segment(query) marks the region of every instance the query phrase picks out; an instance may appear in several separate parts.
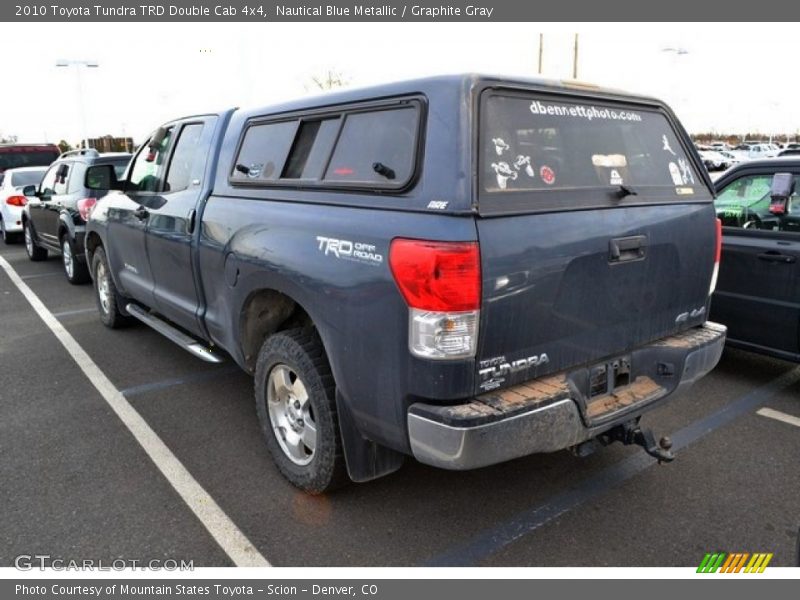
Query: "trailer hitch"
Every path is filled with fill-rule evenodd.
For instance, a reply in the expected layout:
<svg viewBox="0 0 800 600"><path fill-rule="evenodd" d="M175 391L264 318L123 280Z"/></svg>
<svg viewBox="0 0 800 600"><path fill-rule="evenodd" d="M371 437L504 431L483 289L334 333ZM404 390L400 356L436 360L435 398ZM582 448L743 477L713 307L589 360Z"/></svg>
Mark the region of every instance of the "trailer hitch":
<svg viewBox="0 0 800 600"><path fill-rule="evenodd" d="M626 445L640 445L646 453L658 460L658 464L672 462L676 456L671 452L672 442L669 437L664 436L656 443L654 433L648 428L641 428L637 419L619 425L597 437L603 445L608 445L614 442L620 442Z"/></svg>

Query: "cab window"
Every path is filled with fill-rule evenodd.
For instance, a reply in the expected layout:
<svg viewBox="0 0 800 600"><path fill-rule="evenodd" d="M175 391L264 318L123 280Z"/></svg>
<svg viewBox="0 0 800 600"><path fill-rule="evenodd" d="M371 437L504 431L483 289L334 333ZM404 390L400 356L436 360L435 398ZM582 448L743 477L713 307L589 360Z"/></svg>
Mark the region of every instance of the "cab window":
<svg viewBox="0 0 800 600"><path fill-rule="evenodd" d="M159 139L152 137L143 146L135 158L127 188L129 192L156 192L162 188L165 166L165 161L170 149L174 127L166 129Z"/></svg>
<svg viewBox="0 0 800 600"><path fill-rule="evenodd" d="M739 178L722 188L714 202L717 215L724 227L730 227L774 231L795 232L800 231L800 176L795 176L795 191L788 202L785 214L780 215L774 214L770 211L773 173L747 175Z"/></svg>
<svg viewBox="0 0 800 600"><path fill-rule="evenodd" d="M171 158L164 191L173 192L185 190L189 187L191 181L193 168L200 156L196 157L203 149L200 145L200 140L203 129L203 123L192 123L184 126L181 131L173 154Z"/></svg>

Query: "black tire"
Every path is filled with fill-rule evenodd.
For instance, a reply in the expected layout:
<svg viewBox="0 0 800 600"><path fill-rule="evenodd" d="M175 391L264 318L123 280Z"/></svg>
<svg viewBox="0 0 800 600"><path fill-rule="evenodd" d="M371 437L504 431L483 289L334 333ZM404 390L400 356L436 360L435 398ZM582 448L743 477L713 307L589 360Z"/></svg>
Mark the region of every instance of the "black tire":
<svg viewBox="0 0 800 600"><path fill-rule="evenodd" d="M76 255L75 246L70 238L69 234L65 232L61 237L60 242L62 250L62 265L68 281L74 285L86 284L90 279L90 274L88 266L84 260L80 260Z"/></svg>
<svg viewBox="0 0 800 600"><path fill-rule="evenodd" d="M9 233L6 231L4 222L2 218L0 218L0 232L2 233L2 237L5 244L8 245L19 242L19 233Z"/></svg>
<svg viewBox="0 0 800 600"><path fill-rule="evenodd" d="M335 400L335 384L321 340L314 330L306 329L293 329L272 335L263 344L258 356L255 377L255 395L257 412L270 454L283 476L295 486L311 494L319 494L332 490L349 482L342 449ZM298 464L284 449L278 438L281 428L273 425L268 406L270 392L275 399L276 391L269 392L269 379L274 370L288 368L300 380L307 394L310 413L316 429L315 447L307 464Z"/></svg>
<svg viewBox="0 0 800 600"><path fill-rule="evenodd" d="M104 325L112 329L120 328L130 324L132 318L122 313L121 307L125 305L126 299L118 293L111 275L104 249L100 246L95 249L92 261L92 268L94 275L94 294L100 318ZM106 290L106 297L104 301L100 292L101 288Z"/></svg>
<svg viewBox="0 0 800 600"><path fill-rule="evenodd" d="M25 221L23 225L26 251L30 260L36 262L45 261L48 257L48 251L45 249L38 246L34 233L28 221Z"/></svg>

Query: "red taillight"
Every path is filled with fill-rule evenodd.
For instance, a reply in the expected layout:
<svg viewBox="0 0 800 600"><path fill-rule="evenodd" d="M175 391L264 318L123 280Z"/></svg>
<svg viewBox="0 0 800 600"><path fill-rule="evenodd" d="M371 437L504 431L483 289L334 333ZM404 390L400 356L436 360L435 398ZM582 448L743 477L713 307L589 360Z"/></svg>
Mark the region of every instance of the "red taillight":
<svg viewBox="0 0 800 600"><path fill-rule="evenodd" d="M82 199L77 202L77 206L80 216L84 221L88 221L90 215L92 210L97 202L96 198L91 197Z"/></svg>
<svg viewBox="0 0 800 600"><path fill-rule="evenodd" d="M720 219L716 219L716 244L715 259L715 263L719 263L721 261L722 241L722 224Z"/></svg>
<svg viewBox="0 0 800 600"><path fill-rule="evenodd" d="M479 246L476 242L440 242L406 239L394 239L390 247L389 260L392 273L403 296L409 306L416 309L432 311L465 311L476 310L480 307L481 285Z"/></svg>
<svg viewBox="0 0 800 600"><path fill-rule="evenodd" d="M11 196L6 199L6 204L11 206L24 207L27 203L27 197L20 195Z"/></svg>

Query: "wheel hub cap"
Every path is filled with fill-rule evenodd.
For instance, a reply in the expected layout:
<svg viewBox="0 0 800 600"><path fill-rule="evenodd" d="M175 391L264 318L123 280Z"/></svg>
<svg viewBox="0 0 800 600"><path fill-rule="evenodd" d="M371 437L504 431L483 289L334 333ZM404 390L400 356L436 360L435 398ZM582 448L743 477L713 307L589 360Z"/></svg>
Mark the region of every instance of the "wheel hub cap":
<svg viewBox="0 0 800 600"><path fill-rule="evenodd" d="M317 441L317 428L312 412L306 387L295 371L283 364L277 364L270 372L267 383L267 405L270 422L280 447L288 458L297 465L307 465L313 458Z"/></svg>

